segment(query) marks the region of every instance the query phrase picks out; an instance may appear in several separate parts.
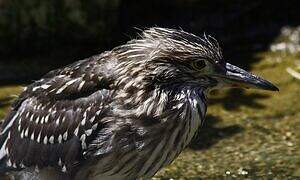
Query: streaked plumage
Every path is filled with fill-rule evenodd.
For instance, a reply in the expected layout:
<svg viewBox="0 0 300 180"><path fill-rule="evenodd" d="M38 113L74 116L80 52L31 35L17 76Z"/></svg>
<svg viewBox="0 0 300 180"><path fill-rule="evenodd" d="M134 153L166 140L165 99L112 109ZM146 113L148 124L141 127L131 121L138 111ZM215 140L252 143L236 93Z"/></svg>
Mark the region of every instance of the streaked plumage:
<svg viewBox="0 0 300 180"><path fill-rule="evenodd" d="M152 28L143 32L140 38L131 41L110 51L82 60L58 70L51 71L40 80L28 86L14 103L2 126L0 141L0 171L17 171L20 177L26 173L41 179L45 177L56 179L61 178L92 179L123 179L150 178L161 168L171 163L188 144L202 123L206 112L205 96L209 89L225 86L226 82L219 77L211 76L212 72L227 74L222 71L229 65L224 60L217 41L209 36L199 37L181 30L158 28ZM262 88L275 90L270 83L250 74L251 78L255 78ZM242 70L233 68L233 73Z"/></svg>

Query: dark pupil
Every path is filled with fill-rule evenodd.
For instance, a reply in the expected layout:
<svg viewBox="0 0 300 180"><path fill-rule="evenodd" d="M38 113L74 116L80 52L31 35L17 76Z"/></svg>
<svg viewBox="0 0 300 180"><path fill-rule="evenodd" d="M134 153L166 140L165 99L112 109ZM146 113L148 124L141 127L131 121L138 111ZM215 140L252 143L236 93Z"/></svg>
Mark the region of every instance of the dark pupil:
<svg viewBox="0 0 300 180"><path fill-rule="evenodd" d="M205 67L205 63L204 60L199 60L194 63L196 64L194 64L197 69L201 69Z"/></svg>

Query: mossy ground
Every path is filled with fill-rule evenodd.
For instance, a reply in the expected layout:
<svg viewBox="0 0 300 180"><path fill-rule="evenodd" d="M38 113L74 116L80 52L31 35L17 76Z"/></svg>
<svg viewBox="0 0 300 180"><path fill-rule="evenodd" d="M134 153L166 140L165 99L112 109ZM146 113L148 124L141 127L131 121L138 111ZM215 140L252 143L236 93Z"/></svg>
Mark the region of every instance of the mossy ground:
<svg viewBox="0 0 300 180"><path fill-rule="evenodd" d="M259 178L266 179L295 179L300 178L300 110L300 81L295 79L288 74L285 69L289 66L294 66L294 61L300 57L299 55L285 55L278 53L265 52L257 55L260 61L252 66L251 71L269 80L275 84L280 88L280 92L271 92L255 90L244 90L234 89L223 91L214 92L209 100L209 106L206 121L198 135L188 148L169 166L159 172L154 179L230 179L239 178L255 179ZM12 96L20 93L22 89L21 85L0 86L0 120L4 117L14 96Z"/></svg>

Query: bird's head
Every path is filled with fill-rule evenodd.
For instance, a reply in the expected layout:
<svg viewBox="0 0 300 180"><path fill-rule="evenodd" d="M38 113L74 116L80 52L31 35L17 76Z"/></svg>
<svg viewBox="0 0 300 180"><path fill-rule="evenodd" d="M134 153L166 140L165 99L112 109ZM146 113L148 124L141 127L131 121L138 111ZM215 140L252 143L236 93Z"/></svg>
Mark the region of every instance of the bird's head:
<svg viewBox="0 0 300 180"><path fill-rule="evenodd" d="M274 91L278 91L278 88L268 81L229 63L225 61L218 43L213 37L205 35L201 37L179 30L160 28L151 28L144 31L140 39L130 41L127 44L116 49L120 55L121 59L130 59L130 61L125 61L130 68L129 72L137 72L139 77L146 77L156 83L168 86L176 84L185 85L196 87L201 87L205 89L213 89L225 87L231 87L254 88Z"/></svg>

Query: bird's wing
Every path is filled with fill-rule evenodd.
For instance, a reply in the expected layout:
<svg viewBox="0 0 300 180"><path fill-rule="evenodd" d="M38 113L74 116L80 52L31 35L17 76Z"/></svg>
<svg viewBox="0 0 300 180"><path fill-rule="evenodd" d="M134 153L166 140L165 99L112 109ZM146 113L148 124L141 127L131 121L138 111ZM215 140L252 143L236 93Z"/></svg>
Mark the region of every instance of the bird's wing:
<svg viewBox="0 0 300 180"><path fill-rule="evenodd" d="M104 56L95 56L70 65L62 69L56 70L49 73L40 80L28 86L15 102L12 107L12 109L2 125L2 131L0 135L0 171L3 170L36 166L40 168L48 166L59 167L64 171L73 166L82 158L87 141L92 138L96 129L101 128L100 119L104 116L106 109L106 104L109 100L110 93L113 92L109 88L110 84L110 80L106 75L110 73L105 63L110 59Z"/></svg>

